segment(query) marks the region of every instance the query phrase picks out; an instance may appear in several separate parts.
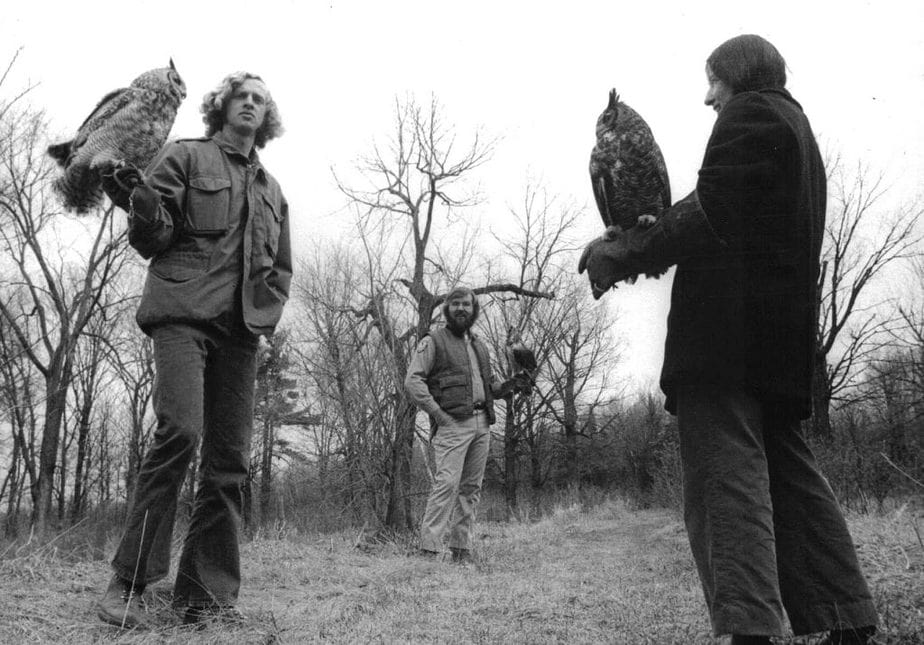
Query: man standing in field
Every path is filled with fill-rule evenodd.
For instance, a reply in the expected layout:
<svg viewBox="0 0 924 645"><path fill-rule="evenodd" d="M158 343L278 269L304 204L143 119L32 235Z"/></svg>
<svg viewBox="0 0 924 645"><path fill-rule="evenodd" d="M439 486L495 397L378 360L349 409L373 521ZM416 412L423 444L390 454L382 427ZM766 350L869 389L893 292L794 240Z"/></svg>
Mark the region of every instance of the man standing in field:
<svg viewBox="0 0 924 645"><path fill-rule="evenodd" d="M514 379L499 384L492 372L488 348L470 331L479 314L479 305L473 290L455 287L447 296L442 310L446 325L422 338L410 363L405 381L405 388L411 401L430 416L434 434L432 440L435 458L436 474L420 529L420 551L426 557L437 557L443 550L443 537L451 525L449 547L454 562L464 563L472 559L472 531L490 444L490 427L495 421L494 398L507 395L516 387L528 387L527 383Z"/></svg>
<svg viewBox="0 0 924 645"><path fill-rule="evenodd" d="M96 610L103 621L127 628L143 625L145 618L139 598L147 585L167 576L178 494L200 439L201 456L195 501L174 587L174 606L185 608L184 623L195 623L208 618L241 619L234 607L240 587L239 531L241 522L242 488L249 464L258 339L274 332L288 295L292 275L288 207L277 181L262 167L256 151L282 132L279 112L261 78L241 72L231 75L205 97L201 108L207 136L168 143L152 164L146 178L133 168L119 170L103 184L112 201L129 213L129 242L144 259L151 259L136 321L153 340L156 377L153 403L157 424L154 440L142 463L124 533L112 563L114 575Z"/></svg>

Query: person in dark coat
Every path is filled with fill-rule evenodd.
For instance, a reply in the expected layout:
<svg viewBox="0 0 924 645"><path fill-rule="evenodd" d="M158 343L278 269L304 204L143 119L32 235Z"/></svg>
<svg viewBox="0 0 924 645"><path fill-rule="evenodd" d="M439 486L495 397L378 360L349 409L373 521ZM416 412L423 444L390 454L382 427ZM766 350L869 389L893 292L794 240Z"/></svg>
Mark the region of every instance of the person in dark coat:
<svg viewBox="0 0 924 645"><path fill-rule="evenodd" d="M708 58L706 69L709 86L705 102L718 112L694 192L664 212L652 228L635 227L611 241L595 240L584 251L578 270L587 271L595 298L624 278L676 264L661 380L667 410L678 417L682 459L685 522L716 636L733 634L732 643L770 643L769 637L783 635L784 611L796 635L828 631L828 643L864 643L875 632L876 612L845 522L835 498L801 432L800 421L810 415L813 346L817 315L819 262L826 206L826 175L813 132L800 105L785 88L785 62L774 46L759 36L741 35L722 44Z"/></svg>

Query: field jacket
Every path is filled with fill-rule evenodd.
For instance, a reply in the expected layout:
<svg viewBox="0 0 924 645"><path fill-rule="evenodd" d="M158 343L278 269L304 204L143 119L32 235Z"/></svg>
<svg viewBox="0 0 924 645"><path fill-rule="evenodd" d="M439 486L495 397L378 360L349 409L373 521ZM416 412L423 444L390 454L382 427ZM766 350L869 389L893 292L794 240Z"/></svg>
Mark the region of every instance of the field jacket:
<svg viewBox="0 0 924 645"><path fill-rule="evenodd" d="M129 213L129 241L142 257L150 259L144 290L136 316L138 324L147 333L158 324L175 322L207 325L225 332L247 330L254 334L271 335L279 320L289 293L292 271L288 206L277 181L263 167L255 151L246 157L219 133L211 137L179 140L168 144L152 164L147 174L147 185L133 190Z"/></svg>

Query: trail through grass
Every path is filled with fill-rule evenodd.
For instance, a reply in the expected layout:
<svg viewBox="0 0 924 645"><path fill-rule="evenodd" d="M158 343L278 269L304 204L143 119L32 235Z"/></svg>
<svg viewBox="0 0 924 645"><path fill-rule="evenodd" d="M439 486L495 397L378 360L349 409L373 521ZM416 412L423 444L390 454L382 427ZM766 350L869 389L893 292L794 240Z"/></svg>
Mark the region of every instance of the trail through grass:
<svg viewBox="0 0 924 645"><path fill-rule="evenodd" d="M453 643L714 643L681 521L668 511L630 511L614 502L592 510L564 509L535 524L481 524L472 565L421 559L400 541L358 545L355 532L326 536L276 535L243 545L244 584L239 607L250 619L241 626L214 625L201 630L183 626L170 605L170 584L164 581L146 594L153 627L145 631L121 632L98 621L93 605L110 577L106 561L84 561L47 549L0 558L0 643L64 642L71 643L383 643L426 642ZM851 524L886 627L882 643L916 642L924 636L924 551L907 517L851 518Z"/></svg>

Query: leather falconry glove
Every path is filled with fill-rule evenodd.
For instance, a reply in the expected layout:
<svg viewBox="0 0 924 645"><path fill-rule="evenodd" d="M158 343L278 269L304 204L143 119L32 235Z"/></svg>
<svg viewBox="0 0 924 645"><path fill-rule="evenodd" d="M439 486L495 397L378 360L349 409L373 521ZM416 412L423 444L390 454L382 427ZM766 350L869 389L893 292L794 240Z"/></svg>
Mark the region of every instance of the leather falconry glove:
<svg viewBox="0 0 924 645"><path fill-rule="evenodd" d="M698 255L711 255L722 250L726 245L713 230L694 191L671 207L663 211L655 224L647 228L636 226L626 231L617 231L612 239L598 238L587 245L579 261L578 273L587 271L594 299L598 299L618 282L634 275L661 272L685 258Z"/></svg>
<svg viewBox="0 0 924 645"><path fill-rule="evenodd" d="M144 174L134 166L126 163L122 163L118 165L113 165L100 173L101 186L113 204L126 211L130 209L131 195L135 187L145 184Z"/></svg>

